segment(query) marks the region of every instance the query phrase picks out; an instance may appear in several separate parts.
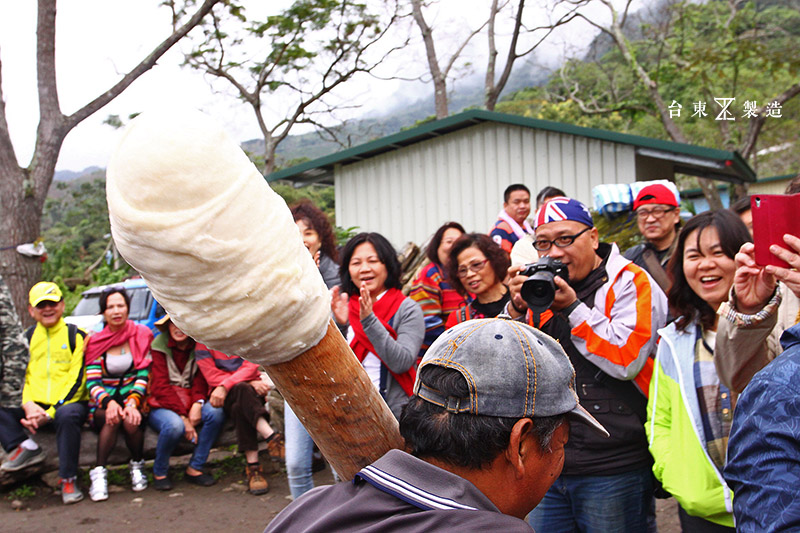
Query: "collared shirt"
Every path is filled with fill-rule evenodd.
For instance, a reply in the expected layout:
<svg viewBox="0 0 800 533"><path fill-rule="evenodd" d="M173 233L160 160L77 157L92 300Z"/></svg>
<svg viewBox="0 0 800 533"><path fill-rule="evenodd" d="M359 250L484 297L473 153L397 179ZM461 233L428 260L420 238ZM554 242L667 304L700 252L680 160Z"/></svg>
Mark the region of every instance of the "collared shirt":
<svg viewBox="0 0 800 533"><path fill-rule="evenodd" d="M468 532L501 531L505 533L532 532L530 526L520 519L502 514L492 502L470 482L458 476L398 450L390 450L387 454L358 473L353 481L315 489L305 494L279 514L266 528L265 532L307 532L358 531L364 533L450 531Z"/></svg>

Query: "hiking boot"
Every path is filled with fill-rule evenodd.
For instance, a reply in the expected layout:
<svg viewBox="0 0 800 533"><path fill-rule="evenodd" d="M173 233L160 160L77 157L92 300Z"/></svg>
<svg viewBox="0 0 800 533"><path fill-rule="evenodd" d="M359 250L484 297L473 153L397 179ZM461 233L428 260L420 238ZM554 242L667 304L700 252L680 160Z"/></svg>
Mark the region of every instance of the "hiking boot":
<svg viewBox="0 0 800 533"><path fill-rule="evenodd" d="M98 501L103 501L108 499L108 493L107 470L104 466L98 466L90 470L89 474L90 474L91 485L89 491L90 500L97 502Z"/></svg>
<svg viewBox="0 0 800 533"><path fill-rule="evenodd" d="M283 435L277 432L272 434L267 441L267 448L270 458L281 462L285 462L285 444Z"/></svg>
<svg viewBox="0 0 800 533"><path fill-rule="evenodd" d="M135 461L131 460L129 465L132 488L134 492L144 491L148 486L147 478L143 471L144 465L144 460Z"/></svg>
<svg viewBox="0 0 800 533"><path fill-rule="evenodd" d="M246 473L248 485L248 489L251 494L257 495L266 494L269 490L269 484L265 477L260 463L255 464L246 464Z"/></svg>
<svg viewBox="0 0 800 533"><path fill-rule="evenodd" d="M18 471L30 466L43 462L46 456L44 450L40 447L35 450L31 450L24 448L20 445L8 456L6 461L0 466L0 470L8 472Z"/></svg>
<svg viewBox="0 0 800 533"><path fill-rule="evenodd" d="M61 479L60 483L61 487L62 501L65 504L73 504L82 500L84 496L80 489L77 486L75 477L70 479Z"/></svg>

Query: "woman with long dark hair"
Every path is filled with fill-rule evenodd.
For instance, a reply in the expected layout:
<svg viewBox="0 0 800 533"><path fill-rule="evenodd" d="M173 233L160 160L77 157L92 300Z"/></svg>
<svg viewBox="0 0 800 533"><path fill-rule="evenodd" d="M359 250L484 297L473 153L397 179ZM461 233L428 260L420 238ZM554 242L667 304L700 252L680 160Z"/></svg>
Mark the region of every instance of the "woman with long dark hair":
<svg viewBox="0 0 800 533"><path fill-rule="evenodd" d="M464 229L458 222L448 222L437 229L426 249L425 254L429 261L420 270L412 285L409 296L420 305L425 319L426 333L422 348L421 355L444 330L444 324L451 313L466 304L464 297L454 289L448 277L447 268L449 261L449 253L457 239L465 233Z"/></svg>
<svg viewBox="0 0 800 533"><path fill-rule="evenodd" d="M679 516L683 531L733 531L732 494L722 476L733 409L731 393L720 381L714 365L714 351L719 307L728 297L735 273L734 257L741 245L752 240L743 221L727 209L700 214L690 219L679 235L676 248L667 266L672 285L667 296L675 321L659 331L661 336L649 392L647 430L651 453L655 462L653 469L662 486L679 502Z"/></svg>
<svg viewBox="0 0 800 533"><path fill-rule="evenodd" d="M404 296L401 290L401 267L393 248L386 238L377 233L360 233L351 239L342 250L342 264L340 268L341 288L333 288L332 309L337 323L346 330L346 337L371 379L394 414L398 418L403 407L411 396L415 377L415 365L425 332L423 314L416 302Z"/></svg>
<svg viewBox="0 0 800 533"><path fill-rule="evenodd" d="M90 395L90 423L99 433L97 447L97 466L90 471L91 485L89 495L94 502L108 499L108 488L106 462L115 445L121 429L131 454L130 473L133 491L141 491L147 488L147 480L143 471L144 424L141 410L148 386L151 359L150 348L153 335L147 326L138 325L128 319L130 298L123 288L111 288L102 292L99 298L99 304L105 323L103 330L89 337L85 346L86 385Z"/></svg>
<svg viewBox="0 0 800 533"><path fill-rule="evenodd" d="M446 322L446 329L466 320L481 318L493 318L500 314L510 299L509 289L503 284L510 262L509 255L487 235L474 233L464 235L455 242L450 252L450 258L448 267L449 277L458 293L466 298L467 305L452 313Z"/></svg>

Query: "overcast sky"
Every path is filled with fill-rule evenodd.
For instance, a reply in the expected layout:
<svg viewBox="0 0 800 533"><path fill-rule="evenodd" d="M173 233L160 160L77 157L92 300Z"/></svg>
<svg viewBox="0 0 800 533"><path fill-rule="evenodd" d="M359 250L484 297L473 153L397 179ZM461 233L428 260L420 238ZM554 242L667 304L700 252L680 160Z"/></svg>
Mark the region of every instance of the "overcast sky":
<svg viewBox="0 0 800 533"><path fill-rule="evenodd" d="M170 10L158 6L159 0L62 0L58 5L56 33L56 56L58 87L62 111L70 114L110 87L171 33ZM119 132L102 123L108 115L115 114L124 117L154 104L167 105L174 102L200 109L219 119L239 142L260 136L251 111L228 94L214 92L201 74L179 66L182 59L180 43L161 58L157 66L141 77L111 103L78 125L66 138L57 165L58 170L79 170L94 165L105 167ZM19 164L26 167L29 163L35 140L38 115L35 62L36 3L31 0L0 0L0 52L6 113ZM370 83L361 82L353 90L362 106L358 113L387 107L385 97L400 90L432 98L431 91L419 84L401 86L399 82L381 82L380 91L375 91ZM454 9L445 4L447 10L431 20L438 22L437 28L447 28L446 18L469 12L478 13L488 0L461 0L452 5L462 7L465 1L475 5L473 10ZM404 68L408 68L409 60L424 68L424 60L420 52L404 54ZM254 3L269 9L277 9L289 0ZM569 31L573 41L577 32ZM451 38L458 37L455 30Z"/></svg>

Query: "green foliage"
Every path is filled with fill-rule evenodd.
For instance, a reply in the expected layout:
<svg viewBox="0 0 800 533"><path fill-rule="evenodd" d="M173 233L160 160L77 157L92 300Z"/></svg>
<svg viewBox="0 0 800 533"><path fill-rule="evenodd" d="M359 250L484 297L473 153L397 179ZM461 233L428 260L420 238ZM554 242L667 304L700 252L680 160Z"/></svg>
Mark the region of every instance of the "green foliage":
<svg viewBox="0 0 800 533"><path fill-rule="evenodd" d="M66 305L65 313L69 314L78 302L81 294L89 285L116 283L131 275L132 271L124 261L120 261L121 269L115 270L103 260L87 279L84 272L104 254L110 240L110 227L105 192L105 181L103 176L94 174L89 180L78 180L68 183L58 182L46 201L42 223L44 242L48 249L48 258L43 265L42 278L58 283L63 291Z"/></svg>
<svg viewBox="0 0 800 533"><path fill-rule="evenodd" d="M642 242L642 237L639 232L635 217L630 213L624 213L614 218L608 218L593 211L592 215L594 223L598 230L601 242L616 243L622 252Z"/></svg>
<svg viewBox="0 0 800 533"><path fill-rule="evenodd" d="M699 145L729 150L743 148L751 120L743 115L746 100L764 106L797 82L800 65L795 43L800 35L800 13L792 6L765 2L731 3L720 0L711 0L703 3L675 3L664 8L638 27L627 28L628 44L636 62L658 86L659 94L668 106L674 101L682 105L681 115L673 120L689 141ZM602 36L597 39L586 60L571 60L543 87L524 89L506 97L497 106L497 111L670 140L652 97L619 49ZM781 144L795 139L800 120L800 99L794 98L783 105L781 118L768 118L759 134L757 149ZM786 150L761 157L753 164L761 176L791 173L800 165L800 158L795 151ZM736 121L714 120L721 109L713 98L736 97L732 108ZM693 115L695 102L705 102L707 116ZM630 16L631 21L642 19Z"/></svg>
<svg viewBox="0 0 800 533"><path fill-rule="evenodd" d="M351 238L355 235L360 231L360 226L352 226L345 228L338 226L334 226L334 233L335 231L337 245L342 246Z"/></svg>
<svg viewBox="0 0 800 533"><path fill-rule="evenodd" d="M278 181L270 184L271 188L290 206L303 198L307 198L325 213L329 218L332 224L335 224L335 191L333 187L321 185L311 185L306 187L296 188L285 182Z"/></svg>
<svg viewBox="0 0 800 533"><path fill-rule="evenodd" d="M36 494L36 489L32 486L27 484L23 484L9 491L7 498L10 500L18 499L16 500L27 500L33 498Z"/></svg>

